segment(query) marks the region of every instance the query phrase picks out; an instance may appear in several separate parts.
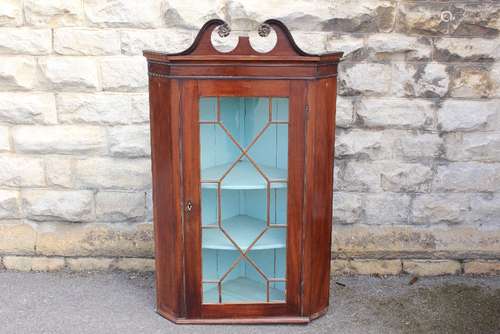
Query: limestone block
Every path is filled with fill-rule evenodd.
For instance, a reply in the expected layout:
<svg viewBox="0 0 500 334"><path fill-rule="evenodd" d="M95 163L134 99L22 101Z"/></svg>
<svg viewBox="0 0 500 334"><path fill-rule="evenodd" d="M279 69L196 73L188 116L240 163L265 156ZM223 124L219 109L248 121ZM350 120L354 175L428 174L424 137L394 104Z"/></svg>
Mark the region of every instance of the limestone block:
<svg viewBox="0 0 500 334"><path fill-rule="evenodd" d="M476 191L480 192L487 191L491 192L500 191L500 164L472 162L459 162L457 163L451 163L447 165L438 166L436 175L433 181L432 186L433 191L444 191L461 192Z"/></svg>
<svg viewBox="0 0 500 334"><path fill-rule="evenodd" d="M485 38L497 37L500 30L500 5L495 2L491 3L483 2L478 2L476 3L455 3L451 4L450 8L453 18L450 22L450 34L458 36L475 36Z"/></svg>
<svg viewBox="0 0 500 334"><path fill-rule="evenodd" d="M363 216L363 198L361 193L341 192L334 192L333 207L333 220L334 224L350 224L360 222Z"/></svg>
<svg viewBox="0 0 500 334"><path fill-rule="evenodd" d="M392 80L391 91L393 95L401 97L441 97L446 95L449 89L450 80L446 64L430 63L417 64L409 63L394 63L392 69Z"/></svg>
<svg viewBox="0 0 500 334"><path fill-rule="evenodd" d="M326 48L326 42L328 35L324 32L297 31L293 33L294 39L299 47L306 52L313 54L318 54L325 53L327 49ZM262 44L266 43L263 39ZM338 49L334 51L343 51Z"/></svg>
<svg viewBox="0 0 500 334"><path fill-rule="evenodd" d="M494 39L476 38L439 38L434 41L434 56L436 60L445 62L448 61L452 62L455 61L489 61L500 58L500 42L498 38Z"/></svg>
<svg viewBox="0 0 500 334"><path fill-rule="evenodd" d="M333 1L330 6L330 13L333 17L324 23L323 30L328 30L348 32L388 32L392 30L395 22L396 6L396 2L391 0L371 0L363 1L362 7L356 2L348 0Z"/></svg>
<svg viewBox="0 0 500 334"><path fill-rule="evenodd" d="M186 29L199 29L208 19L217 18L220 16L216 13L217 9L211 2L197 2L195 7L191 2L180 0L172 0L169 1L163 16L163 22L168 27L178 27ZM221 11L225 9L231 9L230 6L239 6L241 13L246 14L242 3L231 3L233 2L222 5ZM256 18L252 16L252 20L256 20ZM240 12L240 16L242 16Z"/></svg>
<svg viewBox="0 0 500 334"><path fill-rule="evenodd" d="M23 20L22 1L20 0L3 0L0 6L0 26L20 26L23 24Z"/></svg>
<svg viewBox="0 0 500 334"><path fill-rule="evenodd" d="M0 126L0 152L3 151L10 151L9 131L9 128L6 126Z"/></svg>
<svg viewBox="0 0 500 334"><path fill-rule="evenodd" d="M150 159L123 159L101 158L88 158L86 159L79 159L75 161L75 181L78 186L87 188L102 189L143 190L151 186Z"/></svg>
<svg viewBox="0 0 500 334"><path fill-rule="evenodd" d="M336 127L347 128L353 125L354 119L354 107L352 99L347 97L339 96L338 95L336 105Z"/></svg>
<svg viewBox="0 0 500 334"><path fill-rule="evenodd" d="M83 9L81 0L24 0L24 10L26 21L28 25L57 27L62 26L71 26L82 25L84 22Z"/></svg>
<svg viewBox="0 0 500 334"><path fill-rule="evenodd" d="M149 97L148 93L140 93L131 95L132 108L133 116L132 118L133 120L137 119L136 123L149 123L150 119L149 118L150 114L149 113Z"/></svg>
<svg viewBox="0 0 500 334"><path fill-rule="evenodd" d="M131 272L153 272L155 269L155 263L154 259L140 258L118 258L113 264L114 269L126 271Z"/></svg>
<svg viewBox="0 0 500 334"><path fill-rule="evenodd" d="M392 144L395 138L386 131L370 131L359 129L352 129L354 130L338 132L335 147L335 157L345 158L372 159L374 160L389 159L392 157Z"/></svg>
<svg viewBox="0 0 500 334"><path fill-rule="evenodd" d="M35 126L28 125L24 126L17 126L12 129L12 137L14 146L17 152L30 153L48 153L71 154L100 153L105 153L107 149L105 132L103 128L92 126L61 125L45 126Z"/></svg>
<svg viewBox="0 0 500 334"><path fill-rule="evenodd" d="M37 187L45 185L45 175L44 171L43 160L39 158L14 155L0 155L0 174L0 186L17 187L28 187L32 186Z"/></svg>
<svg viewBox="0 0 500 334"><path fill-rule="evenodd" d="M347 260L339 259L333 259L332 264L331 271L333 275L397 275L401 273L402 267L400 260L382 260L360 259Z"/></svg>
<svg viewBox="0 0 500 334"><path fill-rule="evenodd" d="M30 224L22 222L18 220L13 221L3 220L0 226L0 254L8 254L25 255L34 254L35 249L36 233L34 227Z"/></svg>
<svg viewBox="0 0 500 334"><path fill-rule="evenodd" d="M370 95L385 94L389 92L389 89L391 77L391 68L389 64L371 63L359 63L355 64L341 63L339 71L339 95L357 95L361 94ZM366 78L377 78L377 80L366 80Z"/></svg>
<svg viewBox="0 0 500 334"><path fill-rule="evenodd" d="M496 130L500 124L500 104L496 100L485 101L451 100L445 100L438 112L438 128L444 131L458 131L481 130Z"/></svg>
<svg viewBox="0 0 500 334"><path fill-rule="evenodd" d="M129 93L125 94L121 93L90 94L72 93L62 93L57 95L57 103L59 115L59 121L62 123L78 124L82 123L116 125L123 124L148 122L149 118L148 100L147 95L140 93Z"/></svg>
<svg viewBox="0 0 500 334"><path fill-rule="evenodd" d="M461 266L458 261L448 260L403 260L403 271L407 273L419 276L428 276L451 275L455 275L461 273Z"/></svg>
<svg viewBox="0 0 500 334"><path fill-rule="evenodd" d="M145 210L146 206L145 199L145 192L105 192L101 191L96 194L96 219L99 221L111 222L112 221L123 221L130 220L137 221L145 218Z"/></svg>
<svg viewBox="0 0 500 334"><path fill-rule="evenodd" d="M32 263L32 257L12 256L5 256L3 259L3 263L6 269L8 270L21 271L26 272L31 271Z"/></svg>
<svg viewBox="0 0 500 334"><path fill-rule="evenodd" d="M100 89L98 79L96 60L92 58L72 57L47 57L38 59L40 71L42 75L42 83L47 89L65 91L94 91Z"/></svg>
<svg viewBox="0 0 500 334"><path fill-rule="evenodd" d="M381 186L384 191L403 192L425 192L429 190L433 172L430 167L422 164L414 163L385 163L385 168L380 170L380 178ZM384 165L383 164L379 166L379 168Z"/></svg>
<svg viewBox="0 0 500 334"><path fill-rule="evenodd" d="M108 130L108 139L110 147L110 153L115 156L120 157L139 157L150 156L151 152L151 146L149 125L132 125L128 126L119 126L113 127Z"/></svg>
<svg viewBox="0 0 500 334"><path fill-rule="evenodd" d="M495 95L495 86L494 79L491 75L489 67L482 65L474 65L470 66L453 66L452 80L450 86L450 96L454 97L475 98L483 98L493 96Z"/></svg>
<svg viewBox="0 0 500 334"><path fill-rule="evenodd" d="M448 10L448 5L444 3L424 3L418 2L414 3L410 2L403 2L398 7L398 22L396 26L396 31L401 33L410 34L428 35L437 36L446 34L448 31L448 22L442 19L442 13Z"/></svg>
<svg viewBox="0 0 500 334"><path fill-rule="evenodd" d="M61 255L75 257L99 257L103 256L108 257L152 257L153 253L153 228L151 224L135 223L131 224L125 223L112 223L108 224L102 223L73 224L55 223L41 223L38 229L37 248L38 254L49 256Z"/></svg>
<svg viewBox="0 0 500 334"><path fill-rule="evenodd" d="M147 68L147 64L144 57L121 57L108 57L101 60L100 64L102 75L102 84L104 90L115 91L146 91L148 83Z"/></svg>
<svg viewBox="0 0 500 334"><path fill-rule="evenodd" d="M0 29L0 54L41 55L49 54L52 49L52 34L50 29L40 29L18 28L13 28L9 29Z"/></svg>
<svg viewBox="0 0 500 334"><path fill-rule="evenodd" d="M443 146L443 139L436 133L420 133L416 134L402 133L394 142L393 151L394 157L409 160L416 161L427 158L436 158L442 156Z"/></svg>
<svg viewBox="0 0 500 334"><path fill-rule="evenodd" d="M153 197L152 192L151 190L146 193L146 216L147 221L152 221L153 219Z"/></svg>
<svg viewBox="0 0 500 334"><path fill-rule="evenodd" d="M192 22L196 25L203 16L209 16L216 15L228 21L234 28L245 29L255 28L259 23L270 17L275 17L283 22L294 31L301 30L320 31L328 18L331 17L329 10L332 3L327 0L316 0L315 6L311 6L309 1L301 0L294 2L293 10L291 11L288 3L279 1L267 2L256 1L238 2L228 2L224 3L213 11L213 7L208 3L201 7L194 13L189 13L189 4L185 2L181 5L182 1L175 0L170 2L171 8L176 8L181 15L181 19L187 21L187 23ZM304 28L309 26L309 30Z"/></svg>
<svg viewBox="0 0 500 334"><path fill-rule="evenodd" d="M458 257L468 257L472 254L486 254L490 253L497 254L500 246L500 231L494 229L477 226L455 225L451 227L443 225L435 226L431 229L425 226L403 225L382 225L375 227L362 224L349 224L347 225L338 225L333 229L332 252L350 256L359 256L372 257L395 252L437 254Z"/></svg>
<svg viewBox="0 0 500 334"><path fill-rule="evenodd" d="M496 97L500 97L500 62L497 62L492 65L490 72L490 78L492 81L495 88L492 94Z"/></svg>
<svg viewBox="0 0 500 334"><path fill-rule="evenodd" d="M417 195L413 202L412 211L413 222L419 224L448 223L462 223L467 221L467 217L469 210L469 196L466 194L445 194L421 194Z"/></svg>
<svg viewBox="0 0 500 334"><path fill-rule="evenodd" d="M166 29L124 29L120 31L121 43L121 49L124 54L129 55L142 55L143 50L150 50L166 52L181 52L188 48L194 40L195 36L195 31L191 30L172 28Z"/></svg>
<svg viewBox="0 0 500 334"><path fill-rule="evenodd" d="M408 223L409 215L410 198L408 195L395 193L385 192L386 193L374 194L366 194L364 204L364 222L367 224L372 224L376 225L387 224Z"/></svg>
<svg viewBox="0 0 500 334"><path fill-rule="evenodd" d="M54 95L50 93L36 93L32 92L28 93L0 92L0 122L19 124L53 124L57 122L57 115Z"/></svg>
<svg viewBox="0 0 500 334"><path fill-rule="evenodd" d="M348 161L346 165L341 167L342 169L336 166L337 172L334 177L336 190L353 192L370 192L381 191L380 178L380 165L379 163Z"/></svg>
<svg viewBox="0 0 500 334"><path fill-rule="evenodd" d="M367 40L367 46L368 52L373 60L377 61L384 60L427 60L431 59L433 49L430 39L425 37L420 37L408 36L404 34L382 34L370 34Z"/></svg>
<svg viewBox="0 0 500 334"><path fill-rule="evenodd" d="M48 185L51 186L70 188L73 186L72 177L71 159L62 157L46 157L45 160L46 176Z"/></svg>
<svg viewBox="0 0 500 334"><path fill-rule="evenodd" d="M20 218L21 215L20 210L20 206L19 195L18 191L10 190L0 190L0 219L9 219Z"/></svg>
<svg viewBox="0 0 500 334"><path fill-rule="evenodd" d="M462 161L467 161L500 162L500 133L490 132L481 132L465 133L457 132L457 133L448 133L445 138L446 156L447 160Z"/></svg>
<svg viewBox="0 0 500 334"><path fill-rule="evenodd" d="M418 129L431 129L435 128L434 114L432 102L427 100L413 99L375 98L362 98L358 108L356 110L357 117L364 126L377 128L382 127L401 128L405 129L409 128Z"/></svg>
<svg viewBox="0 0 500 334"><path fill-rule="evenodd" d="M326 36L325 49L329 52L333 52L342 51L344 54L343 58L350 60L359 60L366 59L366 51L365 47L364 38L361 37L335 33L331 33Z"/></svg>
<svg viewBox="0 0 500 334"><path fill-rule="evenodd" d="M64 258L60 257L37 257L15 256L5 256L4 259L4 264L7 270L24 271L24 272L33 271L48 272L57 271L63 269L65 264Z"/></svg>
<svg viewBox="0 0 500 334"><path fill-rule="evenodd" d="M325 49L330 52L335 52L340 51L344 52L343 58L351 60L360 60L366 58L366 51L364 45L364 38L355 36L348 35L344 34L333 33L326 36Z"/></svg>
<svg viewBox="0 0 500 334"><path fill-rule="evenodd" d="M121 52L120 32L113 30L71 28L60 28L54 30L54 51L59 54L64 55L113 55L122 53Z"/></svg>
<svg viewBox="0 0 500 334"><path fill-rule="evenodd" d="M417 163L401 163L392 161L368 162L364 162L350 161L346 166L339 179L337 178L338 185L339 190L352 191L381 192L381 191L402 192L420 192L429 190L432 176L432 171L430 167Z"/></svg>
<svg viewBox="0 0 500 334"><path fill-rule="evenodd" d="M90 221L94 219L93 192L85 190L71 191L49 190L22 190L21 194L23 210L24 214L30 219L40 221L48 221L59 220L76 222L85 221Z"/></svg>
<svg viewBox="0 0 500 334"><path fill-rule="evenodd" d="M33 57L23 56L16 57L0 57L0 90L10 90L14 89L19 90L29 90L33 88L37 81L35 60Z"/></svg>
<svg viewBox="0 0 500 334"><path fill-rule="evenodd" d="M67 263L70 270L79 272L80 271L94 271L109 270L111 267L112 262L113 264L114 259L110 258L94 258L91 257L87 258L68 258Z"/></svg>
<svg viewBox="0 0 500 334"><path fill-rule="evenodd" d="M500 275L500 261L490 260L491 261L485 260L471 260L473 261L468 261L464 263L464 273L474 275Z"/></svg>
<svg viewBox="0 0 500 334"><path fill-rule="evenodd" d="M163 1L155 0L144 0L139 2L135 1L119 0L84 0L83 3L85 10L86 17L92 24L103 27L126 27L149 28L160 26L162 21L161 16L164 11L163 5Z"/></svg>
<svg viewBox="0 0 500 334"><path fill-rule="evenodd" d="M500 225L500 194L475 194L471 196L470 205L471 212L470 213L470 222L474 224L491 224L492 226L496 226Z"/></svg>

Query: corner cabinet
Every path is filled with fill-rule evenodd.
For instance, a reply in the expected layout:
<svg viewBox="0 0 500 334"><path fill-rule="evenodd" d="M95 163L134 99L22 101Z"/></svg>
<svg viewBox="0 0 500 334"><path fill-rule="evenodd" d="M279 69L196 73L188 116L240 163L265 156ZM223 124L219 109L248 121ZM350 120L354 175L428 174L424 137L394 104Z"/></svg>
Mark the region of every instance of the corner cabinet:
<svg viewBox="0 0 500 334"><path fill-rule="evenodd" d="M268 20L259 29L259 35L265 36L274 30L277 41L274 49L264 54L252 49L249 37L241 37L235 49L226 53L218 52L211 43L212 33L228 33L228 27L222 20L211 20L204 25L190 48L181 53L173 54L145 51L148 62L150 101L156 269L157 310L163 316L177 323L305 323L325 313L328 307L331 241L333 165L337 65L342 53L311 55L299 49L285 26L277 20Z"/></svg>

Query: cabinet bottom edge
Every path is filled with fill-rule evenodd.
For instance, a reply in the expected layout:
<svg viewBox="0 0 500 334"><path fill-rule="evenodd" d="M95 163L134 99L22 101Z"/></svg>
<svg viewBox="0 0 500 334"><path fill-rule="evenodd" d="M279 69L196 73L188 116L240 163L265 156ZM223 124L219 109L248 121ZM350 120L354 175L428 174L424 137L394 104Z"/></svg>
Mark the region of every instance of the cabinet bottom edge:
<svg viewBox="0 0 500 334"><path fill-rule="evenodd" d="M159 315L176 324L248 324L306 324L326 314L328 310L328 306L320 311L310 315L311 316L272 316L231 318L190 318L178 317L158 308L155 310Z"/></svg>
<svg viewBox="0 0 500 334"><path fill-rule="evenodd" d="M313 318L308 317L294 316L282 316L242 318L179 318L167 313L157 309L157 313L165 318L170 321L177 324L211 324L305 324L310 322Z"/></svg>

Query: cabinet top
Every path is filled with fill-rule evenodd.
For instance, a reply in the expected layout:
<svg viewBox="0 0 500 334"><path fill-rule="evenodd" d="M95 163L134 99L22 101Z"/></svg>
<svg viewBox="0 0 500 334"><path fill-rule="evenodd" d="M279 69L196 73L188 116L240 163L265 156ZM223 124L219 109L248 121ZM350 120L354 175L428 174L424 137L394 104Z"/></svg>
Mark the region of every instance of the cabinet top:
<svg viewBox="0 0 500 334"><path fill-rule="evenodd" d="M271 28L276 32L277 38L276 44L272 50L266 53L261 53L253 49L250 44L249 38L245 36L240 36L237 46L231 52L220 52L212 45L211 38L214 29L218 28L219 32L229 34L229 29L226 23L219 19L214 19L209 21L201 28L192 45L184 51L177 53L167 53L145 50L143 53L149 62L167 63L186 62L194 63L201 62L232 62L287 63L338 63L343 54L342 52L318 54L310 54L300 49L296 44L290 32L284 24L278 20L272 19L265 21L259 28L259 34L262 36L269 34Z"/></svg>

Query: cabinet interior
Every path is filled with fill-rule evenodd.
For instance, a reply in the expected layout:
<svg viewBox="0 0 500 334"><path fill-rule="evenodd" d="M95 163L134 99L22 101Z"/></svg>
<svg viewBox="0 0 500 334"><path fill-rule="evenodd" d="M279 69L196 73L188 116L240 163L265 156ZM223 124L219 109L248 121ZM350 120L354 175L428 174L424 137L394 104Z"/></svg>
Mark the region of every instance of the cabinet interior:
<svg viewBox="0 0 500 334"><path fill-rule="evenodd" d="M223 97L200 97L199 107L201 190L202 254L203 303L285 302L286 298L286 265L288 146L288 97Z"/></svg>

